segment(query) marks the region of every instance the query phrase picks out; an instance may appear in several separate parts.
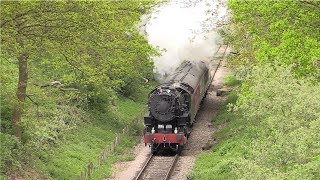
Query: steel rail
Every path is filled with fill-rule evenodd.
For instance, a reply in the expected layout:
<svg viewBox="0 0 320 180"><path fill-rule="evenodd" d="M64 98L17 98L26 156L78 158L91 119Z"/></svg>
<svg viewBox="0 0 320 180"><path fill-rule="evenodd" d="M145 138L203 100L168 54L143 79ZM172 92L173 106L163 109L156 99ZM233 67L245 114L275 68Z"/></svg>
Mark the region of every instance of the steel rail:
<svg viewBox="0 0 320 180"><path fill-rule="evenodd" d="M157 169L151 169L155 167L151 167L150 165L155 158L155 156L151 154L148 158L143 166L136 177L135 176L134 180L139 180L143 179L144 173L148 170L152 172L157 171L157 170L163 168L161 167L157 167ZM164 177L159 177L159 179L164 180L168 180L170 178L174 168L179 156L177 153L176 155L172 157L172 159L171 163L169 167L166 171L167 171ZM156 156L159 157L161 156Z"/></svg>
<svg viewBox="0 0 320 180"><path fill-rule="evenodd" d="M137 175L134 179L135 180L139 180L143 179L144 173L148 170L155 171L162 167L157 166L154 170L148 168L153 168L149 165L151 165L156 156L155 156L152 154L150 154L150 155L145 162L141 169ZM215 51L215 56L217 55L220 50L220 49L224 48L221 56L215 58L219 58L219 61L213 73L211 81L212 81L217 71L217 70L220 66L222 61L225 57L227 49L228 49L228 45L226 45L220 44L220 45L216 52ZM167 170L166 175L163 177L159 177L159 179L167 180L170 178L174 168L178 160L179 156L177 153L173 158L169 167Z"/></svg>
<svg viewBox="0 0 320 180"><path fill-rule="evenodd" d="M147 168L148 165L150 164L151 160L154 156L155 155L151 154L146 161L138 174L134 180L137 180L141 179L141 178L143 174Z"/></svg>
<svg viewBox="0 0 320 180"><path fill-rule="evenodd" d="M212 76L211 82L213 80L216 73L221 64L222 60L225 58L226 52L228 48L228 44L225 45L220 45L218 49L215 54L216 55L217 55L219 51L222 47L222 46L226 46L224 48L223 54L222 52L222 56L216 57L220 59L219 60L217 67L216 67Z"/></svg>
<svg viewBox="0 0 320 180"><path fill-rule="evenodd" d="M175 166L175 165L177 162L179 156L180 155L176 154L173 161L172 162L172 163L169 170L166 175L165 178L165 180L169 180L169 179L171 176L173 170Z"/></svg>

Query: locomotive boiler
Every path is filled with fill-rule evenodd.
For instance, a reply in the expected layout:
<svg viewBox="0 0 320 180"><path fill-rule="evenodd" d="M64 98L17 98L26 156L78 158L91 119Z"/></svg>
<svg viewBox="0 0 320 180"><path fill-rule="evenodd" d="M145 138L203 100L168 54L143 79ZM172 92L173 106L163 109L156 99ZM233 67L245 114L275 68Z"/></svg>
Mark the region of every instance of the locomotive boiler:
<svg viewBox="0 0 320 180"><path fill-rule="evenodd" d="M207 64L201 61L197 62L189 61L184 61L172 74L168 76L164 82L150 92L148 103L148 111L144 118L144 123L145 127L144 134L144 138L145 144L149 144L153 153L161 149L170 149L179 152L186 142L191 130L191 127L194 121L202 100L206 94L212 79L210 71Z"/></svg>

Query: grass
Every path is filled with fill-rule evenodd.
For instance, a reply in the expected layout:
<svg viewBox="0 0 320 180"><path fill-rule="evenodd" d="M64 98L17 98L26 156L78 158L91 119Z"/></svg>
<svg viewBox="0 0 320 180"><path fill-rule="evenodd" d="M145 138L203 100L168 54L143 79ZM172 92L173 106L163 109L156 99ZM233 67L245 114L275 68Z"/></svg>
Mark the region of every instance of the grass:
<svg viewBox="0 0 320 180"><path fill-rule="evenodd" d="M235 87L241 85L241 81L236 78L235 75L234 76L231 72L230 74L227 74L224 78L224 86L233 87Z"/></svg>
<svg viewBox="0 0 320 180"><path fill-rule="evenodd" d="M228 105L231 104L235 103L238 97L237 92L234 91L227 94L227 98L223 106L217 114L212 120L212 124L215 126L221 125L229 122L236 118L236 115L232 113L228 112Z"/></svg>
<svg viewBox="0 0 320 180"><path fill-rule="evenodd" d="M214 137L218 140L218 144L215 145L210 152L203 153L198 156L195 164L192 171L188 176L188 179L236 179L235 174L231 173L229 157L233 157L235 153L242 152L236 145L237 143L241 143L242 139L241 135L239 133L242 129L242 122L237 121L239 115L228 111L228 104L235 103L238 97L236 91L231 92L226 94L227 98L223 106L217 114L212 120L213 125L216 127L223 124L224 128L214 134ZM234 87L238 86L242 83L234 77L231 73L224 78L224 86ZM238 134L235 136L236 132Z"/></svg>
<svg viewBox="0 0 320 180"><path fill-rule="evenodd" d="M103 179L111 176L112 174L112 167L111 165L119 161L129 161L134 159L133 153L132 155L130 152L130 151L134 145L138 143L136 136L125 136L120 146L116 147L115 152L109 156L106 160L106 162L95 171L91 177L90 175L90 179ZM133 135L132 132L131 135Z"/></svg>
<svg viewBox="0 0 320 180"><path fill-rule="evenodd" d="M49 151L41 152L40 159L37 164L39 170L40 168L46 178L59 179L75 179L85 168L89 161L97 162L97 158L103 149L113 141L116 133L121 133L123 128L142 112L145 106L145 102L140 99L136 102L127 98L121 97L115 101L115 106L112 107L105 113L93 110L89 112L89 119L84 123L80 124L77 128L70 131L66 134L64 139L60 140L55 147ZM137 125L128 135L124 137L121 145L117 147L114 153L108 157L104 164L99 167L92 175L91 179L101 179L111 175L111 168L112 164L120 160L130 160L134 157L128 153L130 150L137 142L136 138L138 133L142 130L142 122L141 125Z"/></svg>
<svg viewBox="0 0 320 180"><path fill-rule="evenodd" d="M224 128L214 134L214 137L218 140L218 144L216 144L210 152L203 153L198 156L195 164L193 168L192 172L188 177L188 179L235 179L235 174L233 174L230 168L230 163L229 158L234 156L235 153L242 153L240 148L236 145L243 142L242 136L240 135L241 131L242 122L236 121L237 115L234 114L227 111L227 102L217 115L213 120L213 126L224 125ZM235 95L234 91L228 95L228 102L235 102Z"/></svg>
<svg viewBox="0 0 320 180"><path fill-rule="evenodd" d="M97 159L102 151L112 143L117 133L122 133L123 128L131 122L145 109L149 91L156 86L156 82L149 82L142 86L129 97L124 97L120 96L111 103L102 101L101 103L91 104L90 108L83 108L77 104L69 105L64 99L65 95L61 95L57 90L51 92L39 93L46 98L43 104L37 108L29 100L26 104L30 110L25 112L23 124L26 130L24 134L28 142L22 145L16 143L14 137L1 132L1 144L6 143L1 150L6 153L1 155L1 168L0 179L9 179L13 177L24 179L76 179L90 162L97 166ZM116 149L114 153L109 155L104 164L98 167L92 175L92 179L101 179L111 175L111 168L114 163L121 160L133 160L133 155L129 152L137 142L137 136L140 136L143 129L143 119L142 117L140 123L136 124L125 137L123 137L120 145ZM3 111L9 114L13 114L8 111ZM1 110L11 109L5 107ZM1 126L6 125L1 122Z"/></svg>
<svg viewBox="0 0 320 180"><path fill-rule="evenodd" d="M235 89L234 91L232 91L224 94L228 97L227 98L224 103L224 104L220 110L214 118L213 116L212 123L216 126L221 125L229 122L236 118L235 115L235 114L228 112L229 107L228 106L229 104L233 104L237 101L238 97L237 92ZM234 87L235 88L241 85L241 81L236 79L236 78L232 73L228 74L224 77L224 86L230 87Z"/></svg>
<svg viewBox="0 0 320 180"><path fill-rule="evenodd" d="M61 142L61 146L55 150L48 160L47 169L50 176L55 179L64 179L73 178L80 173L89 161L96 159L98 155L108 142L112 141L114 137L114 132L103 127L99 127L92 124L90 125L86 124L81 127L77 128L77 130L67 135L67 138Z"/></svg>

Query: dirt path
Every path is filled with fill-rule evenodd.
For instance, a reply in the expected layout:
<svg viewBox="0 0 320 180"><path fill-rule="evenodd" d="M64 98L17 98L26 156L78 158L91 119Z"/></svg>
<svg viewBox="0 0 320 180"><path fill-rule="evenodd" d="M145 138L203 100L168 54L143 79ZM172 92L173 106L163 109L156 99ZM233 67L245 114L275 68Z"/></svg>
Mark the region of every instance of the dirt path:
<svg viewBox="0 0 320 180"><path fill-rule="evenodd" d="M223 83L223 78L227 72L227 70L222 61L216 73L207 95L199 112L197 116L197 120L193 127L192 132L184 149L181 156L178 161L176 166L172 174L171 180L178 180L187 179L188 174L191 170L194 163L197 155L203 151L202 149L208 141L212 141L212 135L217 129L211 125L211 120L213 116L217 113L225 98L216 96L216 90L222 87ZM133 161L126 162L122 162L118 163L113 167L114 171L113 176L109 179L124 180L128 180L133 179L142 167L144 163L150 152L149 147L145 147L144 143L141 141L135 148L134 152L135 158Z"/></svg>
<svg viewBox="0 0 320 180"><path fill-rule="evenodd" d="M135 178L137 172L138 173L139 172L147 158L150 153L150 151L149 147L144 145L143 139L141 139L141 141L139 144L135 146L134 150L133 154L134 153L135 158L133 161L121 162L116 163L112 168L113 170L113 174L109 179L108 177L109 180L113 179L120 180L130 180Z"/></svg>

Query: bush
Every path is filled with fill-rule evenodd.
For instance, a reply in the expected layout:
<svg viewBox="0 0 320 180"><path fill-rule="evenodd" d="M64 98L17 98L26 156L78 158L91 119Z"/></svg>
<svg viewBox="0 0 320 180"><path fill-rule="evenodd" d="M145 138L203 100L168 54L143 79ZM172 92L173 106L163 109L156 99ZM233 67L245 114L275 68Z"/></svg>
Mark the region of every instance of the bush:
<svg viewBox="0 0 320 180"><path fill-rule="evenodd" d="M255 68L250 76L247 80L250 88L244 90L240 93L240 97L237 108L242 111L243 119L252 129L256 128L258 131L255 132L256 139L252 139L252 142L245 148L249 153L251 158L240 158L237 163L236 171L239 176L250 177L249 173L260 172L261 177L288 177L302 178L319 177L320 166L315 166L320 159L317 157L320 151L320 135L318 132L320 128L320 88L319 83L304 79L297 80L291 72L291 67L275 67L267 65L260 68Z"/></svg>
<svg viewBox="0 0 320 180"><path fill-rule="evenodd" d="M265 65L265 66L254 68L246 80L242 87L237 104L232 106L232 111L228 112L225 107L224 112L218 114L215 124L223 124L226 126L215 135L220 143L211 152L201 155L197 161L192 177L196 179L236 179L240 178L249 179L282 179L286 178L293 179L319 179L320 175L320 136L319 132L320 126L320 87L319 83L311 79L296 79L292 72L290 67Z"/></svg>

